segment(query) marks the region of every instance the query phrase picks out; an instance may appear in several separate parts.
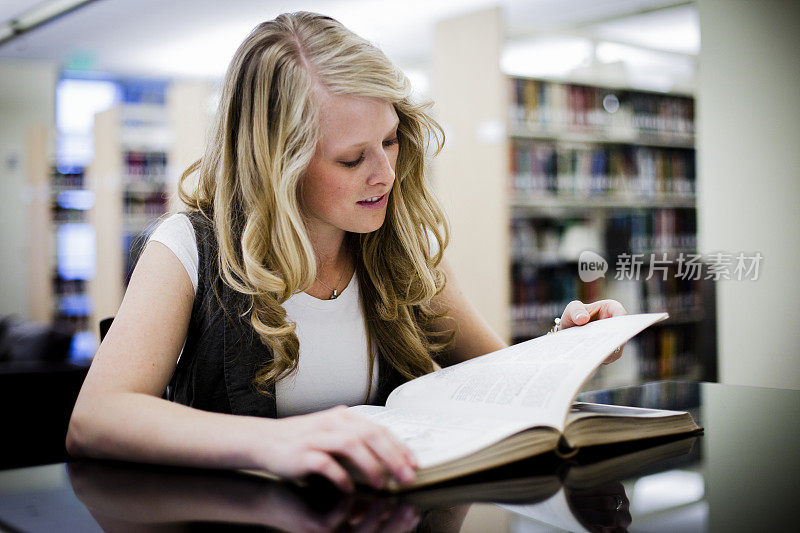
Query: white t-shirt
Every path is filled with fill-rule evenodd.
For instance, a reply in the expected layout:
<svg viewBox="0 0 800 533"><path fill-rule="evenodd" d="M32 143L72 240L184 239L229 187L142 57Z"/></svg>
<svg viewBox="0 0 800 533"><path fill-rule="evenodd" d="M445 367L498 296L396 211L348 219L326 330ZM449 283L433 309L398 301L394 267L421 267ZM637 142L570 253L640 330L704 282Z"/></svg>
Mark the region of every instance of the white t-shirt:
<svg viewBox="0 0 800 533"><path fill-rule="evenodd" d="M342 404L355 405L363 403L367 388L368 362L367 339L359 293L357 276L354 276L336 300L320 300L303 292L293 295L283 305L287 313L287 320L295 323L300 349L298 366L295 372L275 384L278 417L309 413ZM192 282L196 294L198 282L198 266L199 260L194 229L188 217L183 214L175 214L166 219L155 229L150 238L167 246L183 264ZM377 395L378 366L377 361L374 366L370 402ZM429 235L430 245L434 252L438 249L436 240Z"/></svg>

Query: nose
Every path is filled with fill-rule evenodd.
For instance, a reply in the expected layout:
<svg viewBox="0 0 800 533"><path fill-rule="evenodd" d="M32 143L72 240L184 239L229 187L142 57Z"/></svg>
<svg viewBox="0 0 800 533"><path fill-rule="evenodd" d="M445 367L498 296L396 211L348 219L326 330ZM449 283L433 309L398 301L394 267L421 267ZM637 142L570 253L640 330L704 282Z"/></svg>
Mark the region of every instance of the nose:
<svg viewBox="0 0 800 533"><path fill-rule="evenodd" d="M369 176L368 181L368 185L390 184L394 181L395 177L394 162L391 155L384 150L381 150L375 158L375 162Z"/></svg>

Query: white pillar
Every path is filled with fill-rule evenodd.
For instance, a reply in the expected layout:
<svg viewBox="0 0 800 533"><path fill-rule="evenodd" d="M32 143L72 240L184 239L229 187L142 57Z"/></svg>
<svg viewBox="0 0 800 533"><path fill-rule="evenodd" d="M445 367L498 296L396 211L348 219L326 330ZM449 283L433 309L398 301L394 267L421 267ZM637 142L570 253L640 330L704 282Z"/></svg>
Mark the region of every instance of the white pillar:
<svg viewBox="0 0 800 533"><path fill-rule="evenodd" d="M718 283L719 378L721 382L800 389L800 238L800 42L800 3L793 1L698 0L702 42L698 78L698 189L699 242L701 252L761 253L763 257L758 281L729 281Z"/></svg>

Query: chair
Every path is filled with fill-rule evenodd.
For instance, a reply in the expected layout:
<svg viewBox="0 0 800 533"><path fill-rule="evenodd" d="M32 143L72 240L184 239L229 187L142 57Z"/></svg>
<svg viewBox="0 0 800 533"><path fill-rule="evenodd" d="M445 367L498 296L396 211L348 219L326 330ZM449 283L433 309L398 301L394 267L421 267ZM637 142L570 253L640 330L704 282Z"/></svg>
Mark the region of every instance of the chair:
<svg viewBox="0 0 800 533"><path fill-rule="evenodd" d="M99 323L100 337L100 341L102 342L112 323L114 318L113 316L102 319Z"/></svg>

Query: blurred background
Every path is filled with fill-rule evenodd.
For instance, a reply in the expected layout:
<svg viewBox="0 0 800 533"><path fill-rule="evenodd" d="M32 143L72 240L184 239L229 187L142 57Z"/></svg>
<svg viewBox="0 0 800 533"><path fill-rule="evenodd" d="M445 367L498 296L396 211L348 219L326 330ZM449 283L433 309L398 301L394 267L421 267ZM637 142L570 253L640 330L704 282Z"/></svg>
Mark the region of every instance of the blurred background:
<svg viewBox="0 0 800 533"><path fill-rule="evenodd" d="M601 370L587 389L666 379L686 379L800 389L800 331L797 315L800 176L800 3L790 1L540 0L325 1L209 0L0 1L0 276L0 359L62 359L85 366L98 346L98 321L115 314L133 265L132 257L158 217L180 208L174 197L178 175L201 154L206 132L218 102L221 78L236 47L254 26L285 11L306 10L328 14L377 45L408 74L418 98L434 100L433 113L446 130L447 144L433 165L433 181L454 230L449 255L465 292L509 343L543 334L571 299L618 298L630 312L668 311L671 317L629 343L623 360Z"/></svg>

